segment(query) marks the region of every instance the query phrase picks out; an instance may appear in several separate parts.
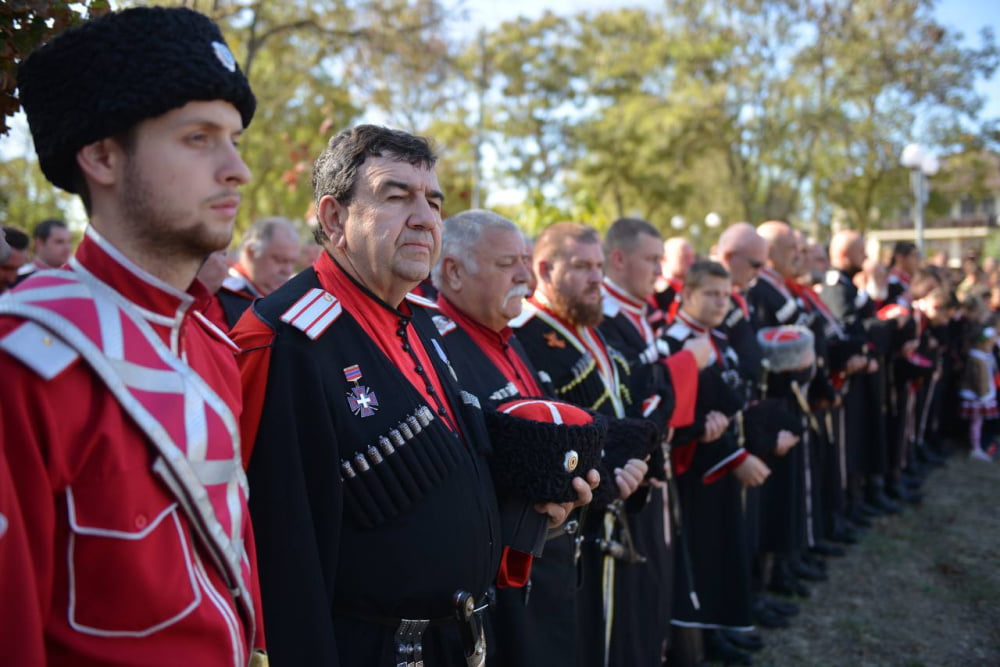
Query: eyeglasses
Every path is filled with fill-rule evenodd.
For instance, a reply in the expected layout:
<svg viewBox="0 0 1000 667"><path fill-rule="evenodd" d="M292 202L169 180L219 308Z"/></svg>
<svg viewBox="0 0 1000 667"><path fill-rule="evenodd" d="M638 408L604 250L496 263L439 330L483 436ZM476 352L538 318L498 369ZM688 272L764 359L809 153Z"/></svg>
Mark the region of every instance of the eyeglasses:
<svg viewBox="0 0 1000 667"><path fill-rule="evenodd" d="M745 260L753 270L758 270L764 266L764 262L757 261L747 257L741 253L733 253L737 254Z"/></svg>

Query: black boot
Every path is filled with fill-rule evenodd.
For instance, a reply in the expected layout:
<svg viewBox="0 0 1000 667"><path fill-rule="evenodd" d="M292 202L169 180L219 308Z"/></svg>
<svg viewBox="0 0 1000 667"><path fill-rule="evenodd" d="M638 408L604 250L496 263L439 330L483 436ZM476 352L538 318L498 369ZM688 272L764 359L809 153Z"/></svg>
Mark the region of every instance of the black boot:
<svg viewBox="0 0 1000 667"><path fill-rule="evenodd" d="M828 578L827 574L821 569L807 563L800 559L795 559L789 562L791 570L795 577L802 580L815 582L822 581L826 581Z"/></svg>
<svg viewBox="0 0 1000 667"><path fill-rule="evenodd" d="M880 488L871 492L868 499L870 505L882 513L887 514L898 514L902 512L902 507L897 503L887 497L883 490Z"/></svg>
<svg viewBox="0 0 1000 667"><path fill-rule="evenodd" d="M787 559L783 557L776 557L775 564L769 588L770 591L781 595L792 596L797 596L807 598L811 596L811 592L805 585L801 583L792 570L790 565Z"/></svg>
<svg viewBox="0 0 1000 667"><path fill-rule="evenodd" d="M785 617L792 617L798 615L800 611L799 605L791 602L776 599L761 595L758 599L761 604L773 611Z"/></svg>
<svg viewBox="0 0 1000 667"><path fill-rule="evenodd" d="M786 615L780 613L773 608L762 601L758 600L753 604L752 611L753 617L756 625L769 629L786 628L791 625Z"/></svg>
<svg viewBox="0 0 1000 667"><path fill-rule="evenodd" d="M897 501L916 505L921 503L923 499L923 494L918 491L909 489L902 481L897 481L888 485L885 490L886 495L891 499Z"/></svg>
<svg viewBox="0 0 1000 667"><path fill-rule="evenodd" d="M841 557L846 555L846 550L841 546L824 541L819 540L810 548L813 553L823 556ZM853 542L845 542L848 543L852 543L856 542L856 538Z"/></svg>
<svg viewBox="0 0 1000 667"><path fill-rule="evenodd" d="M827 567L827 563L823 557L814 551L810 550L805 552L800 555L801 562L809 566L820 570L826 573Z"/></svg>
<svg viewBox="0 0 1000 667"><path fill-rule="evenodd" d="M763 649L764 645L763 639L759 634L752 632L743 632L726 629L720 630L724 638L731 644L739 649L747 651L757 651Z"/></svg>
<svg viewBox="0 0 1000 667"><path fill-rule="evenodd" d="M732 664L753 665L753 659L750 654L740 650L728 641L719 630L705 630L704 635L706 658L710 661L717 661L726 664Z"/></svg>

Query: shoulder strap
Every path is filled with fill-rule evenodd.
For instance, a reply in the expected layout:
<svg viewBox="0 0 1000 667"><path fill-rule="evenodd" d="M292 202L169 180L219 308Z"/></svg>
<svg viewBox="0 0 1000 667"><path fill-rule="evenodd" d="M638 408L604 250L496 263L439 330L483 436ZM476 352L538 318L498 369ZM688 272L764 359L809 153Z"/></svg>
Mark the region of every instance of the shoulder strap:
<svg viewBox="0 0 1000 667"><path fill-rule="evenodd" d="M152 468L176 496L200 538L242 606L253 628L254 611L247 584L250 574L243 543L243 528L246 524L247 484L239 454L239 428L232 411L196 372L168 349L146 321L132 313L132 307L118 294L78 266L77 271L55 270L46 272L0 300L0 314L23 318L58 338L62 343L84 359L161 455ZM208 415L220 420L229 438L209 438Z"/></svg>

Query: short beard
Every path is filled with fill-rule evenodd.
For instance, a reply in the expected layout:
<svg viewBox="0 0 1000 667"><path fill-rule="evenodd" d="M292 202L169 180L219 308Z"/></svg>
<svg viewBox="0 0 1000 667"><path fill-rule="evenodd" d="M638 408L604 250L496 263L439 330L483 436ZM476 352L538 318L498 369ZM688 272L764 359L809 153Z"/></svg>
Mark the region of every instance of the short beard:
<svg viewBox="0 0 1000 667"><path fill-rule="evenodd" d="M124 222L134 238L141 241L142 246L162 257L204 260L211 253L227 247L232 238L232 226L227 234L214 234L203 221L198 220L185 227L187 216L177 209L171 207L171 203L159 198L141 172L136 161L130 159L125 171L123 183L122 208L125 218Z"/></svg>
<svg viewBox="0 0 1000 667"><path fill-rule="evenodd" d="M561 317L576 326L595 327L599 325L603 319L603 307L600 300L593 304L588 304L581 301L573 301L557 292L551 300L553 310Z"/></svg>

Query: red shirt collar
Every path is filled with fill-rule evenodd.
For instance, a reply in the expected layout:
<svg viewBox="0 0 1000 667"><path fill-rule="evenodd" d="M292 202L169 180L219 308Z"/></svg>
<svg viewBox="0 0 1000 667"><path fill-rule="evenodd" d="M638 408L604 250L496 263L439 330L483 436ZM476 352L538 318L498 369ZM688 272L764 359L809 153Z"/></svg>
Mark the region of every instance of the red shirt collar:
<svg viewBox="0 0 1000 667"><path fill-rule="evenodd" d="M707 334L709 329L681 310L677 314L677 319L681 321L693 331L698 334Z"/></svg>
<svg viewBox="0 0 1000 667"><path fill-rule="evenodd" d="M507 344L514 331L507 325L498 332L484 325L470 317L454 305L443 295L439 293L436 303L443 314L469 333L478 343L486 342L492 346L501 347Z"/></svg>
<svg viewBox="0 0 1000 667"><path fill-rule="evenodd" d="M647 308L647 304L644 300L635 298L625 290L606 277L604 277L603 285L606 294L617 301L623 307L627 309L631 309L635 314L645 316Z"/></svg>
<svg viewBox="0 0 1000 667"><path fill-rule="evenodd" d="M192 306L199 307L206 305L210 295L201 283L195 280L185 293L180 291L139 267L90 226L86 231L84 237L71 262L111 287L134 305L152 314L180 320Z"/></svg>
<svg viewBox="0 0 1000 667"><path fill-rule="evenodd" d="M444 296L439 294L437 303L441 313L453 321L469 335L487 357L518 390L522 396L541 396L542 392L528 367L516 352L508 345L513 331L508 325L499 332L483 325L460 310Z"/></svg>

